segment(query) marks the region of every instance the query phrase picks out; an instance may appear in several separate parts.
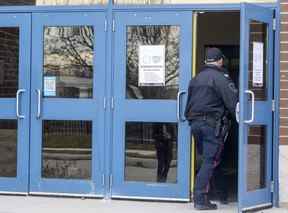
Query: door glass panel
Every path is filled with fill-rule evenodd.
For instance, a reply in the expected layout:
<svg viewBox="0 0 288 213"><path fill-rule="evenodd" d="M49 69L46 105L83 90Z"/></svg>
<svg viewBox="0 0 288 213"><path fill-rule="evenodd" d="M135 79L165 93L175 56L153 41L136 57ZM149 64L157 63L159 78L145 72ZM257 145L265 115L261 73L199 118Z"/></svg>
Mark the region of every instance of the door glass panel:
<svg viewBox="0 0 288 213"><path fill-rule="evenodd" d="M18 71L19 59L19 27L1 27L0 30L0 97L3 98L15 97L18 89L18 77L19 69Z"/></svg>
<svg viewBox="0 0 288 213"><path fill-rule="evenodd" d="M176 123L160 123L138 122L126 122L125 139L125 180L128 181L161 182L176 183L177 181L177 142L178 128Z"/></svg>
<svg viewBox="0 0 288 213"><path fill-rule="evenodd" d="M126 98L131 99L176 99L179 86L179 72L180 66L179 62L180 34L180 26L161 25L163 26L127 26L127 40L126 67L127 71L126 76Z"/></svg>
<svg viewBox="0 0 288 213"><path fill-rule="evenodd" d="M255 93L255 99L259 101L265 101L267 98L268 85L267 84L267 73L268 69L267 48L268 48L267 43L267 36L268 24L256 21L250 21L250 29L249 52L249 89Z"/></svg>
<svg viewBox="0 0 288 213"><path fill-rule="evenodd" d="M0 120L0 176L3 177L16 177L17 175L17 120Z"/></svg>
<svg viewBox="0 0 288 213"><path fill-rule="evenodd" d="M93 65L94 43L94 31L92 26L78 26L66 27L62 26L60 27L45 27L44 32L44 53L43 86L43 96L51 98L92 98L93 94L92 90L93 86Z"/></svg>
<svg viewBox="0 0 288 213"><path fill-rule="evenodd" d="M266 139L267 141L266 134L266 126L262 125L257 125L259 126L250 126L249 128L248 143L247 151L248 149L247 162L247 191L251 191L263 188L267 187L266 186Z"/></svg>
<svg viewBox="0 0 288 213"><path fill-rule="evenodd" d="M92 147L92 121L83 121L45 120L43 124L42 163L42 177L47 178L55 178L78 179L91 179L91 167L92 159L91 161Z"/></svg>
<svg viewBox="0 0 288 213"><path fill-rule="evenodd" d="M1 0L0 5L1 6L13 6L30 5L34 5L38 6L45 5L84 5L103 4L107 4L108 2L108 0Z"/></svg>

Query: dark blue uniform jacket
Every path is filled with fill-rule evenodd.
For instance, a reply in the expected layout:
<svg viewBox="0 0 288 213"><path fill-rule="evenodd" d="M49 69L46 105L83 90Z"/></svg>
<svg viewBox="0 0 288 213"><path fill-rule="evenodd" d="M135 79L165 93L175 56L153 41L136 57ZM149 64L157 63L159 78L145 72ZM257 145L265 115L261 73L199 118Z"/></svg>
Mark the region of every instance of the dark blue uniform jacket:
<svg viewBox="0 0 288 213"><path fill-rule="evenodd" d="M228 75L224 68L219 68L213 65L205 65L197 76L191 80L189 85L188 92L188 97L185 110L185 116L187 120L192 120L193 115L201 115L201 114L221 117L224 115L225 109L229 111L234 118L236 105L238 101L238 91L235 86L235 85Z"/></svg>

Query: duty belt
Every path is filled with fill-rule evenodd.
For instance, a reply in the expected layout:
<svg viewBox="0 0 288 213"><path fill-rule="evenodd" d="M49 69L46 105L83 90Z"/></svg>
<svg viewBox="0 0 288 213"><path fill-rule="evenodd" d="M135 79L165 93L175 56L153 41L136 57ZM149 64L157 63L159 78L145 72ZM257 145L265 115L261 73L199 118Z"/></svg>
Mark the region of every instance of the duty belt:
<svg viewBox="0 0 288 213"><path fill-rule="evenodd" d="M205 121L206 121L208 125L209 125L214 128L216 125L218 118L219 117L212 114L194 114L196 115L192 115L191 117L191 119L192 117L191 122L196 121L200 121L198 120Z"/></svg>

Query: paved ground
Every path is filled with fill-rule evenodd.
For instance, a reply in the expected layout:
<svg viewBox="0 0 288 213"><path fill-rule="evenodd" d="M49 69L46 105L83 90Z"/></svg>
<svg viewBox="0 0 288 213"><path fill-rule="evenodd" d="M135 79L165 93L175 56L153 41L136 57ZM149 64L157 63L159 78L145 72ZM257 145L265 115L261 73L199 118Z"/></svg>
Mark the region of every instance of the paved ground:
<svg viewBox="0 0 288 213"><path fill-rule="evenodd" d="M179 203L157 202L122 201L116 200L85 199L75 198L65 198L26 196L0 196L0 213L70 213L138 213L192 213L198 212L193 209L192 203ZM232 204L227 206L219 206L219 211L206 211L206 212L217 213L236 213L236 204ZM264 211L257 211L263 213L288 213L288 206L282 208L266 210ZM204 213L205 211L200 211Z"/></svg>

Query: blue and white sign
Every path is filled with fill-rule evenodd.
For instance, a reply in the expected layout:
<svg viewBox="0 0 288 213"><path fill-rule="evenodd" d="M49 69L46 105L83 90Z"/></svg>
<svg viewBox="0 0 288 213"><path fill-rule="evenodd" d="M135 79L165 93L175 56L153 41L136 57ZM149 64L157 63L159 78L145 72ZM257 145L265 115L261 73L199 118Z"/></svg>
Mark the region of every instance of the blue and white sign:
<svg viewBox="0 0 288 213"><path fill-rule="evenodd" d="M56 96L56 76L45 76L44 79L44 96Z"/></svg>

